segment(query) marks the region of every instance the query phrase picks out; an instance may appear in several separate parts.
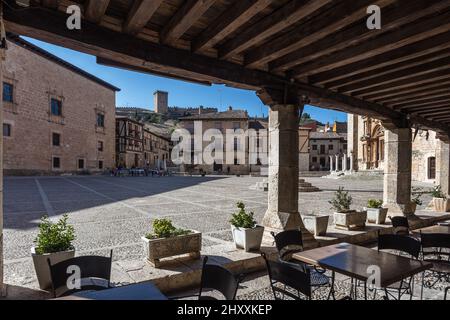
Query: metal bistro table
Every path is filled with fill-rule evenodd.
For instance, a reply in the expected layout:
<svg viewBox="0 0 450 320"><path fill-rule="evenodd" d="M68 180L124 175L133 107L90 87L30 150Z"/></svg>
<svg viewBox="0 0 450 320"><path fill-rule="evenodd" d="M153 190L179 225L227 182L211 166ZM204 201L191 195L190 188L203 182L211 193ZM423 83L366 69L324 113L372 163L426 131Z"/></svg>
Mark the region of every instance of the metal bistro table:
<svg viewBox="0 0 450 320"><path fill-rule="evenodd" d="M141 283L97 291L91 291L79 292L72 295L53 299L54 300L117 300L115 301L128 300L144 301L149 300L168 300L168 298L153 284L149 282Z"/></svg>
<svg viewBox="0 0 450 320"><path fill-rule="evenodd" d="M371 267L376 266L380 267L380 287L385 288L401 280L422 272L432 267L431 263L414 260L404 257L380 251L347 243L342 243L314 249L294 254L293 258L299 261L323 268L352 278L352 284L350 296L356 296L356 281L355 282L355 288L353 288L353 280L359 280L364 283L364 297L367 301L367 282L372 274Z"/></svg>

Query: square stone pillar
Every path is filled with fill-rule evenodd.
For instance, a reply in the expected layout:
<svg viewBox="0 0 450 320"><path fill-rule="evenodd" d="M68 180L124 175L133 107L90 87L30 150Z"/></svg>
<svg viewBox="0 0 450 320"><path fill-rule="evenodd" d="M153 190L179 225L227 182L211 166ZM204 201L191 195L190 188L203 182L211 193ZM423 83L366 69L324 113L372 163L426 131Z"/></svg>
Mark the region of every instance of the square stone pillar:
<svg viewBox="0 0 450 320"><path fill-rule="evenodd" d="M412 209L411 194L411 179L412 157L412 133L410 128L397 128L385 129L385 158L386 160L384 172L384 206L389 208L389 214L393 216L398 215L410 216L414 213Z"/></svg>
<svg viewBox="0 0 450 320"><path fill-rule="evenodd" d="M439 140L436 155L436 185L440 185L444 194L450 196L450 177L449 173L450 161L450 149L449 142L445 141Z"/></svg>

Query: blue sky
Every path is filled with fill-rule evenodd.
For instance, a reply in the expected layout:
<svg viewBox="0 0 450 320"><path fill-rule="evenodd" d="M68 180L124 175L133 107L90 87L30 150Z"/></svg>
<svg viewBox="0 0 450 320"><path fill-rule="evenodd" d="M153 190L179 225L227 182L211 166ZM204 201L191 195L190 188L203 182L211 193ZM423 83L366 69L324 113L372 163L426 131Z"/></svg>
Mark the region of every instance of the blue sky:
<svg viewBox="0 0 450 320"><path fill-rule="evenodd" d="M194 107L201 105L225 110L229 105L237 109L246 109L251 116L268 115L268 107L263 104L253 91L243 90L216 85L210 87L186 82L159 77L120 69L107 67L97 64L95 57L53 45L33 39L25 38L27 40L61 58L75 65L120 88L121 92L117 92L117 106L143 107L153 109L153 92L157 90L169 91L169 106ZM346 121L346 114L339 112L308 106L305 110L314 118L322 122Z"/></svg>

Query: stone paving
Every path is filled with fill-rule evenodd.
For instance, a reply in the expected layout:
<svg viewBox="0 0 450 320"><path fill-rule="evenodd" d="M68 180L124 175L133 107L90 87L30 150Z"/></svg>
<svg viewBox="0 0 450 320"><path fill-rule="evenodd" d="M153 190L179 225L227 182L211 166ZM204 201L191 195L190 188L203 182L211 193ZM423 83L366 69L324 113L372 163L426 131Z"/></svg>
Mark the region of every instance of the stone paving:
<svg viewBox="0 0 450 320"><path fill-rule="evenodd" d="M11 285L32 288L38 288L30 255L30 249L36 236L38 223L42 215L46 213L53 218L59 218L63 213L68 213L70 222L74 225L77 236L75 246L79 255L94 254L107 255L109 250L114 249L114 263L112 281L116 283L127 283L141 281L148 279L143 247L140 238L151 230L152 219L164 217L172 219L177 227L193 229L203 232L203 252L212 252L232 247L228 221L237 201L244 201L248 209L255 212L256 219L261 221L267 207L267 193L249 188L264 178L255 177L226 177L222 176L200 177L131 177L123 178L102 176L70 177L17 177L5 178L4 205L4 236L5 282ZM339 186L343 186L350 191L354 198L355 208L362 208L369 198L382 198L382 178L369 177L365 179L356 179L348 178L337 180L322 178L306 178L307 181L320 188L322 192L300 194L299 209L300 213L332 214L328 201ZM419 186L428 188L432 185L420 183ZM423 202L428 204L429 196L425 196Z"/></svg>

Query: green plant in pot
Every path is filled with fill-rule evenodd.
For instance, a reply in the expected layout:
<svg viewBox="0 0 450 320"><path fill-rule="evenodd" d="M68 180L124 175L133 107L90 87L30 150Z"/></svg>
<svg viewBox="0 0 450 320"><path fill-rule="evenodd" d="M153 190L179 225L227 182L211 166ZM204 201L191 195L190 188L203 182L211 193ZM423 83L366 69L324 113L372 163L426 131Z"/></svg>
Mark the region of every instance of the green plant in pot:
<svg viewBox="0 0 450 320"><path fill-rule="evenodd" d="M75 249L72 242L76 239L74 227L68 223L68 215L65 215L55 223L51 221L48 216L42 217L39 227L39 232L35 240L35 246L31 249L32 257L34 265L40 288L44 290L47 290L51 288L51 283L50 272L47 261L49 258L52 265L62 261L70 259L75 256Z"/></svg>
<svg viewBox="0 0 450 320"><path fill-rule="evenodd" d="M371 199L368 200L367 208L364 209L367 211L367 221L370 223L380 224L384 224L387 216L388 210L387 208L383 208L383 200Z"/></svg>
<svg viewBox="0 0 450 320"><path fill-rule="evenodd" d="M175 227L170 219L155 219L152 224L153 232L149 233L142 238L147 258L151 265L157 268L161 266L161 259L181 255L188 254L193 258L200 258L200 253L202 245L202 238L201 233L191 230L187 230Z"/></svg>
<svg viewBox="0 0 450 320"><path fill-rule="evenodd" d="M450 200L449 200L447 195L442 191L442 186L438 185L433 188L433 189L431 193L433 200L432 199L434 210L437 212L450 212Z"/></svg>
<svg viewBox="0 0 450 320"><path fill-rule="evenodd" d="M361 229L365 227L367 216L367 211L358 212L350 209L353 202L353 200L348 191L345 191L343 187L339 187L335 193L333 199L328 202L330 203L334 212L334 219L336 227L348 230L353 229Z"/></svg>
<svg viewBox="0 0 450 320"><path fill-rule="evenodd" d="M237 207L238 211L232 215L230 222L233 239L237 248L241 248L248 252L252 250L258 250L260 249L264 232L264 227L257 225L253 212L247 212L245 208L245 204L242 202L237 202Z"/></svg>

